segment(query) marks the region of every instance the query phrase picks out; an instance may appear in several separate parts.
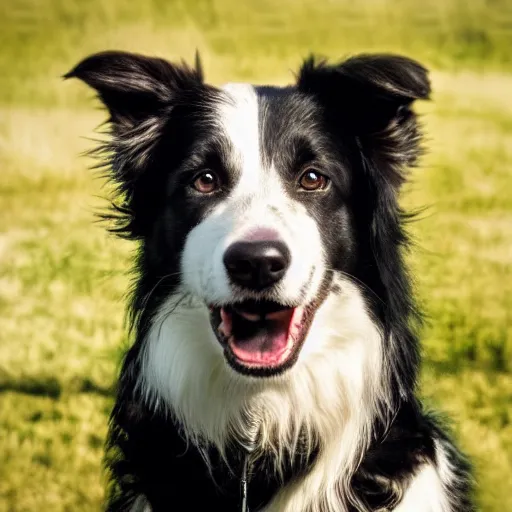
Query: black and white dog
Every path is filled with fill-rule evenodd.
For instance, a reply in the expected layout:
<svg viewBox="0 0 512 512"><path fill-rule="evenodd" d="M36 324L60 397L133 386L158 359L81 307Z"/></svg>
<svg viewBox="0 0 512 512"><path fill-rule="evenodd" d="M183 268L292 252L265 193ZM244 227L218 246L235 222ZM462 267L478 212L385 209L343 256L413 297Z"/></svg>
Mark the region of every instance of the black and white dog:
<svg viewBox="0 0 512 512"><path fill-rule="evenodd" d="M98 150L119 190L114 228L120 235L140 241L131 311L135 341L125 358L112 418L107 460L112 482L108 510L191 511L340 512L344 511L463 512L474 510L469 465L436 419L422 410L415 393L419 354L415 331L420 323L402 253L407 243L398 196L407 168L414 165L420 152L420 134L412 102L429 97L430 87L425 68L408 58L390 55L361 55L333 66L310 58L302 65L295 84L284 88L233 83L218 88L204 82L201 68L120 52L105 52L88 57L65 76L80 78L98 92L110 115L111 138Z"/></svg>

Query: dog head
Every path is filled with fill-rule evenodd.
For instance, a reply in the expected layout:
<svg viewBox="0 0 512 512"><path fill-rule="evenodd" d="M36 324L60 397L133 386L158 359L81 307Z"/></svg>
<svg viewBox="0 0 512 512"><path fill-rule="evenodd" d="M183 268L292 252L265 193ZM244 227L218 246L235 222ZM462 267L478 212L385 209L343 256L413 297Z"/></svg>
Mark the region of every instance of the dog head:
<svg viewBox="0 0 512 512"><path fill-rule="evenodd" d="M334 65L309 59L302 67L294 85L287 87L259 87L246 84L229 84L219 88L205 83L199 66L174 65L164 60L119 52L106 52L86 58L65 77L77 77L95 89L110 113L111 139L105 147L112 178L118 184L121 201L117 203L117 233L141 241L140 280L135 304L141 311L151 298L154 311L171 296L188 296L208 319L211 333L204 341L223 354L228 366L241 374L260 377L282 374L296 363L303 347L308 345L312 323L330 295L337 293L342 276L388 305L393 287L402 286L391 263L402 240L397 195L406 167L414 164L419 151L419 137L415 115L410 108L414 100L427 98L430 90L425 68L408 58L389 55L362 55Z"/></svg>

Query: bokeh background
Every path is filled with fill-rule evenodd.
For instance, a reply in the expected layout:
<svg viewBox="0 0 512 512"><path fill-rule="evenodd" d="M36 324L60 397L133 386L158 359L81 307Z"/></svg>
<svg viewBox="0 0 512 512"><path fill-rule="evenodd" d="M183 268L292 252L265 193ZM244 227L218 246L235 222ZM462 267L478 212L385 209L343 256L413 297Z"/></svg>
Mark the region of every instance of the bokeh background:
<svg viewBox="0 0 512 512"><path fill-rule="evenodd" d="M110 390L127 340L123 329L125 296L129 283L128 269L133 246L108 236L95 222L94 211L103 205L104 185L89 169L92 162L80 154L93 147L94 129L106 118L90 90L81 84L62 81L60 77L89 52L115 48L192 61L196 48L201 52L208 79L217 85L226 81L289 83L303 58L311 52L337 59L362 51L394 51L416 58L432 68L433 100L418 106L425 126L429 151L402 197L405 207L428 207L411 229L417 245L409 260L416 276L418 297L430 320L423 331L424 351L421 392L428 404L452 416L456 437L475 462L480 510L488 512L512 511L512 8L511 0L265 0L249 1L225 0L2 0L0 24L0 511L99 511L103 493L101 459L112 395Z"/></svg>

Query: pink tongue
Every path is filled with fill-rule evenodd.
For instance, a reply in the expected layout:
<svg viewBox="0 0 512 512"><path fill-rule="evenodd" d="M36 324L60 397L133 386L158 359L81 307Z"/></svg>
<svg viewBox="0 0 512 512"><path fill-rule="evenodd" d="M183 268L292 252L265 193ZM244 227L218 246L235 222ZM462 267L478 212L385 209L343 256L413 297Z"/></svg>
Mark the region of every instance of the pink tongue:
<svg viewBox="0 0 512 512"><path fill-rule="evenodd" d="M294 308L269 315L267 320L273 324L269 330L259 333L250 339L242 340L237 340L232 334L232 320L230 315L221 310L221 328L228 339L229 345L234 355L240 360L245 363L260 366L270 366L279 364L285 360L293 348L293 335L300 327L300 322L302 318L302 308Z"/></svg>
<svg viewBox="0 0 512 512"><path fill-rule="evenodd" d="M231 349L237 358L244 362L261 365L267 365L278 364L285 358L288 346L288 331L270 335L256 336L248 340L238 341L231 338L229 341Z"/></svg>

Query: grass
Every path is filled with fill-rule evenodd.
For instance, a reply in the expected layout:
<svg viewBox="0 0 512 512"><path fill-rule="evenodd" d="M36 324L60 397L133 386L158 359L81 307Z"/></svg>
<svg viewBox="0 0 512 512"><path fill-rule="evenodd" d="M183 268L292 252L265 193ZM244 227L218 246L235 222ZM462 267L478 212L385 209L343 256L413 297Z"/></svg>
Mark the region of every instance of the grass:
<svg viewBox="0 0 512 512"><path fill-rule="evenodd" d="M312 50L337 59L355 51L378 50L402 51L427 63L433 70L434 100L419 107L427 130L429 151L407 188L403 203L412 207L428 206L428 210L410 228L418 245L409 260L416 276L419 299L430 317L423 334L425 359L422 375L422 391L427 403L452 416L456 435L477 466L479 508L486 512L512 511L512 282L511 275L512 245L512 117L511 4L505 0L479 0L474 2L425 0L420 10L414 0L325 1L283 0L278 8L268 0L235 4L232 0L120 2L46 0L43 5L33 0L6 0L0 27L2 46L0 58L0 376L0 511L97 511L102 500L101 454L112 397L110 389L126 339L123 330L123 303L129 282L130 243L112 239L94 221L93 211L102 204L103 183L93 178L81 153L92 145L87 139L104 117L82 85L61 82L59 77L88 52L114 47L178 58L191 58L198 47L203 55L207 74L215 84L225 80L288 82L301 57Z"/></svg>

